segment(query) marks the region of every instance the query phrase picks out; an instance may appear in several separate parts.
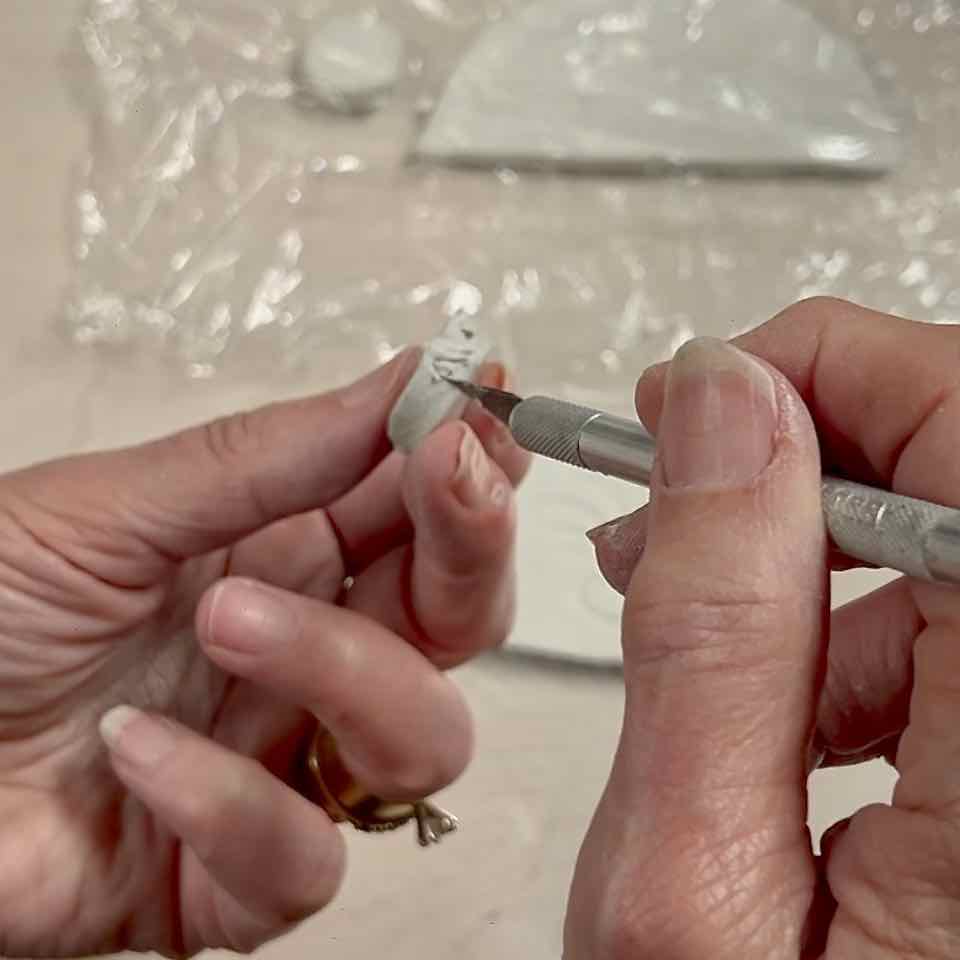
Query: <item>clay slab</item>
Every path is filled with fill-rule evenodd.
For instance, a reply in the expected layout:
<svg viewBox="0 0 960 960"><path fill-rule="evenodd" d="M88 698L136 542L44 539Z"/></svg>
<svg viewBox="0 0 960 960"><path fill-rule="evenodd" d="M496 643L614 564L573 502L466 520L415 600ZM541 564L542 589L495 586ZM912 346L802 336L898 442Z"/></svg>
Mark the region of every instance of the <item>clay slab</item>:
<svg viewBox="0 0 960 960"><path fill-rule="evenodd" d="M882 173L898 164L902 149L901 125L854 44L827 29L811 13L785 0L620 0L539 0L487 27L457 70L416 151L422 158L469 164L599 169L693 167L736 169L838 170L864 174Z"/></svg>
<svg viewBox="0 0 960 960"><path fill-rule="evenodd" d="M484 334L478 321L473 317L455 316L447 324L441 333L426 346L421 362L392 412L388 427L390 439L396 449L409 454L422 440L444 423L463 414L468 402L464 395L444 378L472 381L480 367L492 353L492 343Z"/></svg>

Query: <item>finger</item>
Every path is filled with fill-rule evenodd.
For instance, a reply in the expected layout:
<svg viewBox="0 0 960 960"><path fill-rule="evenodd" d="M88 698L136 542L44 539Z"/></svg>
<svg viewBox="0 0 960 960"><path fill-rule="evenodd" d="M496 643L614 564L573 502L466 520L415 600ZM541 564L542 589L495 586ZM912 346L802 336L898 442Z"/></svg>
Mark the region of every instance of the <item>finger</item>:
<svg viewBox="0 0 960 960"><path fill-rule="evenodd" d="M828 940L830 927L836 912L836 903L829 888L827 880L827 853L815 857L815 865L817 880L813 901L802 941L802 951L799 960L822 960ZM822 844L827 838L829 832L821 841Z"/></svg>
<svg viewBox="0 0 960 960"><path fill-rule="evenodd" d="M913 644L923 625L909 582L901 579L835 611L832 616L826 676L818 709L816 749L820 755L819 767L846 766L889 755L908 719L911 686ZM613 588L624 595L645 548L648 516L646 508L590 532L602 573Z"/></svg>
<svg viewBox="0 0 960 960"><path fill-rule="evenodd" d="M849 765L889 755L907 723L912 682L912 647L923 625L909 582L901 579L839 609L832 614L826 676L818 708L816 749L821 756L819 767ZM613 588L624 594L645 547L648 509L644 509L591 532L601 570Z"/></svg>
<svg viewBox="0 0 960 960"><path fill-rule="evenodd" d="M406 456L394 451L373 473L329 508L328 515L337 532L343 555L345 572L354 577L378 558L412 539L412 525L402 498L402 480L406 467Z"/></svg>
<svg viewBox="0 0 960 960"><path fill-rule="evenodd" d="M382 622L415 645L440 666L451 667L478 652L502 644L512 627L515 606L514 557L515 506L510 481L489 458L468 426L453 423L434 433L411 458L404 482L405 499L415 530L414 544L385 557L358 578L346 599L349 608Z"/></svg>
<svg viewBox="0 0 960 960"><path fill-rule="evenodd" d="M587 536L594 545L598 566L607 583L618 593L625 596L632 575L643 554L646 540L647 522L647 506L637 511L609 522L588 532ZM865 566L860 563L855 563L831 547L828 557L828 565L832 571L843 571L855 566Z"/></svg>
<svg viewBox="0 0 960 960"><path fill-rule="evenodd" d="M822 766L844 765L887 755L907 724L913 680L913 652L916 639L924 626L908 580L899 580L835 611L832 619L826 676L818 709L818 747L826 753Z"/></svg>
<svg viewBox="0 0 960 960"><path fill-rule="evenodd" d="M326 510L319 509L279 521L244 539L230 551L225 575L257 580L320 600L333 601L342 593L348 573L337 532Z"/></svg>
<svg viewBox="0 0 960 960"><path fill-rule="evenodd" d="M823 623L826 611L825 546L816 437L802 402L786 381L738 351L717 342L696 341L683 349L673 363L660 433L645 552L631 583L624 614L623 641L627 699L622 738L608 789L588 841L594 862L609 860L610 888L579 893L610 925L606 933L618 956L676 954L725 958L797 957L816 885L816 871L804 825L807 746L812 735L823 654Z"/></svg>
<svg viewBox="0 0 960 960"><path fill-rule="evenodd" d="M392 452L354 487L325 510L318 510L277 522L243 540L231 553L229 572L327 600L337 595L344 579L365 569L373 562L413 539L413 526L403 499L402 484L407 457ZM491 458L515 485L521 483L529 466L529 456L517 446L507 430L483 411L472 407L463 419L472 426ZM479 382L502 387L507 377L501 364L488 364L479 372Z"/></svg>
<svg viewBox="0 0 960 960"><path fill-rule="evenodd" d="M825 956L880 955L948 956L956 953L960 938L954 907L958 897L956 865L960 860L956 814L960 792L954 775L960 698L956 691L958 622L955 593L925 583L910 586L925 627L914 645L914 678L909 724L901 738L895 762L901 774L891 807L876 806L860 811L834 846L827 871L838 907ZM748 348L785 371L802 390L821 429L822 444L836 472L922 498L957 506L958 459L953 455L957 402L955 363L958 329L914 324L833 302L818 301L802 305L745 338ZM638 392L639 407L655 401L657 373Z"/></svg>
<svg viewBox="0 0 960 960"><path fill-rule="evenodd" d="M820 298L797 304L763 326L734 341L736 345L776 367L794 384L812 413L820 436L824 468L852 479L887 487L906 495L959 506L960 460L954 453L955 424L960 411L956 357L960 344L960 328L952 326L916 323L835 300ZM643 375L637 389L637 406L644 423L655 433L662 409L666 367L662 364Z"/></svg>
<svg viewBox="0 0 960 960"><path fill-rule="evenodd" d="M513 577L509 557L512 532L488 524L464 546L450 532L459 528L459 512L449 507L460 428L450 426L427 440L408 468L424 491L420 500L426 503L426 527L439 527L441 537L449 538L458 563L480 546L480 570L487 569L492 585L484 584L482 575L471 585L460 582L425 586L421 592L428 598L425 612L414 613L412 598L412 525L405 505L401 508L411 532L399 549L387 549L387 540L379 544L384 551L367 570L362 568L357 582L346 598L351 609L375 619L432 654L445 666L461 660L472 652L499 644L508 634L513 614ZM323 510L313 514L280 522L243 542L235 551L229 572L330 602L341 594L348 569L342 564L334 535L326 525ZM218 739L243 752L252 753L273 769L284 770L292 733L303 725L298 710L283 709L278 699L242 685L232 691L230 701L218 720ZM388 458L364 483L407 469L407 459L398 455ZM363 556L361 548L377 543L373 530L369 538L358 539L345 552L355 564ZM482 563L483 539L493 539L495 560ZM388 492L402 490L403 477L391 477ZM432 538L421 561L431 556ZM370 507L375 508L378 499L372 497Z"/></svg>
<svg viewBox="0 0 960 960"><path fill-rule="evenodd" d="M260 581L321 600L333 600L342 592L345 580L359 573L377 558L412 539L412 525L402 500L401 486L407 458L397 453L391 453L351 491L331 506L279 521L241 541L231 552L227 574Z"/></svg>
<svg viewBox="0 0 960 960"><path fill-rule="evenodd" d="M465 421L481 442L491 457L500 467L515 487L520 485L527 475L532 463L532 456L517 444L508 428L498 419L484 410L479 403L471 403L464 416ZM477 379L478 384L504 390L512 390L510 374L503 365L496 363L483 365Z"/></svg>
<svg viewBox="0 0 960 960"><path fill-rule="evenodd" d="M960 343L958 328L913 323L838 301L818 299L794 306L764 326L736 340L738 345L782 370L801 393L815 416L826 461L841 474L947 504L955 504L960 458L953 457L953 426L958 412L954 356ZM865 757L890 755L905 724L911 677L910 660L914 640L924 623L924 612L915 600L917 586L904 583L835 615L830 651L831 661L820 719L828 749L825 764L855 762ZM642 420L655 432L661 417L666 368L662 365L647 372L638 384L637 403ZM834 569L851 565L834 556Z"/></svg>
<svg viewBox="0 0 960 960"><path fill-rule="evenodd" d="M847 830L833 843L827 877L838 906L825 956L830 959L851 956L955 957L960 946L960 916L956 908L960 892L957 878L960 861L960 785L956 762L960 744L957 718L960 714L960 643L960 623L954 591L929 586L929 592L940 592L942 604L929 597L921 605L931 607L933 615L915 643L914 654L914 680L909 722L897 749L896 766L900 774L890 806L869 806L854 815Z"/></svg>
<svg viewBox="0 0 960 960"><path fill-rule="evenodd" d="M315 715L336 738L353 775L366 788L392 799L414 800L448 786L465 768L473 745L469 714L456 687L414 649L383 627L351 611L298 596L258 583L233 579L221 582L205 595L197 614L197 632L206 654L226 672L250 681L279 699L297 704Z"/></svg>
<svg viewBox="0 0 960 960"><path fill-rule="evenodd" d="M134 449L76 459L68 469L60 465L20 474L21 494L58 512L63 502L70 502L96 531L71 529L67 524L58 534L58 546L111 583L125 584L130 574L130 552L139 545L145 562L151 555L158 561L180 560L229 545L275 521L332 503L366 476L388 452L386 425L389 411L417 363L418 352L410 350L366 378L342 390L311 399L285 403L234 416ZM129 544L129 550L117 551L116 543Z"/></svg>
<svg viewBox="0 0 960 960"><path fill-rule="evenodd" d="M115 772L128 789L188 848L181 865L181 899L184 909L184 951L191 954L209 946L249 951L330 903L340 886L344 867L344 845L339 832L321 810L285 786L254 761L238 755L166 719L121 706L105 715L101 726Z"/></svg>
<svg viewBox="0 0 960 960"><path fill-rule="evenodd" d="M353 576L394 549L413 541L413 526L403 497L403 477L406 470L406 457L394 453L373 474L331 507L329 512L343 544L348 572ZM480 440L490 458L516 487L522 481L529 467L530 458L513 440L506 428L476 405L472 405L463 418ZM479 371L478 383L502 388L508 377L501 364L487 364Z"/></svg>
<svg viewBox="0 0 960 960"><path fill-rule="evenodd" d="M377 558L412 539L412 525L403 503L401 489L406 457L392 452L353 489L329 508L312 511L276 522L241 541L230 553L228 574L257 580L322 600L334 600L342 591L346 578L356 575Z"/></svg>
<svg viewBox="0 0 960 960"><path fill-rule="evenodd" d="M402 485L407 457L392 452L382 463L326 511L317 511L281 522L247 539L234 552L232 571L238 575L260 580L323 599L335 597L345 577L355 575L379 558L413 539L413 526L403 499ZM490 457L515 485L521 482L529 466L529 456L517 446L506 429L482 410L470 409L464 419L474 429ZM498 364L489 364L480 370L479 382L502 387L506 379L504 368Z"/></svg>
<svg viewBox="0 0 960 960"><path fill-rule="evenodd" d="M805 947L800 960L823 960L829 938L830 927L836 914L837 905L829 886L827 878L828 865L837 842L850 826L850 819L846 818L835 823L822 834L819 844L821 853L816 858L816 864L818 883L806 930Z"/></svg>
<svg viewBox="0 0 960 960"><path fill-rule="evenodd" d="M611 587L621 595L625 595L634 571L642 556L646 541L648 521L648 508L644 507L637 511L612 521L588 532L587 536L594 546L600 571Z"/></svg>

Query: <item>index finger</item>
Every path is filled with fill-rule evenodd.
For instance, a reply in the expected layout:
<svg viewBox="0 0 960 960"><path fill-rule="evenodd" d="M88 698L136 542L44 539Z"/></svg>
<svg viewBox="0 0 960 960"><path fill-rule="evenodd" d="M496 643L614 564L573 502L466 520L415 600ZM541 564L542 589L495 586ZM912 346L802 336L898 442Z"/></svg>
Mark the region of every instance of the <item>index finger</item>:
<svg viewBox="0 0 960 960"><path fill-rule="evenodd" d="M788 377L804 399L817 425L825 471L949 506L960 506L960 457L954 453L960 413L960 327L914 322L827 297L797 303L764 325L733 341L742 349L770 363ZM655 433L662 408L666 366L651 368L637 386L637 409L647 426Z"/></svg>
<svg viewBox="0 0 960 960"><path fill-rule="evenodd" d="M9 478L10 490L60 521L57 540L78 564L115 584L136 587L135 577L150 580L156 562L180 561L232 544L278 520L328 505L365 477L390 450L386 427L389 412L419 361L419 352L413 348L349 387L319 396L279 404L225 418L148 444L116 452L86 456L29 470ZM113 547L97 552L90 543L127 543L130 549L122 554ZM131 554L144 563L131 573ZM65 519L64 503L71 507Z"/></svg>

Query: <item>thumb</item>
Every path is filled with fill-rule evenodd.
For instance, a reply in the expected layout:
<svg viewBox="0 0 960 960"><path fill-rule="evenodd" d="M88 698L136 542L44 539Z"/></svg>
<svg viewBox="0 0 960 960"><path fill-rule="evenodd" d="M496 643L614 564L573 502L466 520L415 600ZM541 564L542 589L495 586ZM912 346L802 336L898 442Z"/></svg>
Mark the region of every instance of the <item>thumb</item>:
<svg viewBox="0 0 960 960"><path fill-rule="evenodd" d="M28 503L61 518L69 511L63 536L75 529L86 555L101 543L107 556L116 555L118 548L145 549L162 560L180 560L227 546L277 520L328 505L365 477L390 449L385 428L390 411L417 364L420 351L407 350L366 377L338 391L227 417L142 446L35 467L10 478L12 493L20 489Z"/></svg>
<svg viewBox="0 0 960 960"><path fill-rule="evenodd" d="M720 341L693 341L679 352L670 369L649 513L646 546L628 591L622 627L627 697L623 733L611 781L586 846L581 875L594 868L615 879L596 909L606 920L602 936L617 938L616 952L595 955L750 958L797 957L816 879L805 824L806 751L813 729L826 608L825 549L817 439L804 406L785 379L747 355Z"/></svg>

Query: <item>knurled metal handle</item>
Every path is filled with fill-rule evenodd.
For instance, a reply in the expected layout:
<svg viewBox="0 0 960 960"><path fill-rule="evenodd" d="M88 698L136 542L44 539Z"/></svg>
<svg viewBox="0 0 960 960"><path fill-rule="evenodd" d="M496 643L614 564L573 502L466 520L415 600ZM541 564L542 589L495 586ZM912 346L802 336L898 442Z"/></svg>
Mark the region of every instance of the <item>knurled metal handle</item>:
<svg viewBox="0 0 960 960"><path fill-rule="evenodd" d="M848 556L880 567L894 569L919 579L941 579L956 583L960 578L960 512L954 509L841 480L825 478L822 485L824 509L828 530L835 545Z"/></svg>
<svg viewBox="0 0 960 960"><path fill-rule="evenodd" d="M546 398L532 397L525 400L514 409L510 419L510 429L516 441L528 451L554 460L585 469L590 469L581 459L579 446L581 434L586 426L602 414L595 410Z"/></svg>
<svg viewBox="0 0 960 960"><path fill-rule="evenodd" d="M883 568L896 570L918 579L960 584L960 511L851 482L827 477L822 482L823 509L829 534L835 546L852 559ZM528 451L561 462L647 486L655 457L655 442L640 425L584 407L549 398L532 397L515 406L509 423L517 442Z"/></svg>

